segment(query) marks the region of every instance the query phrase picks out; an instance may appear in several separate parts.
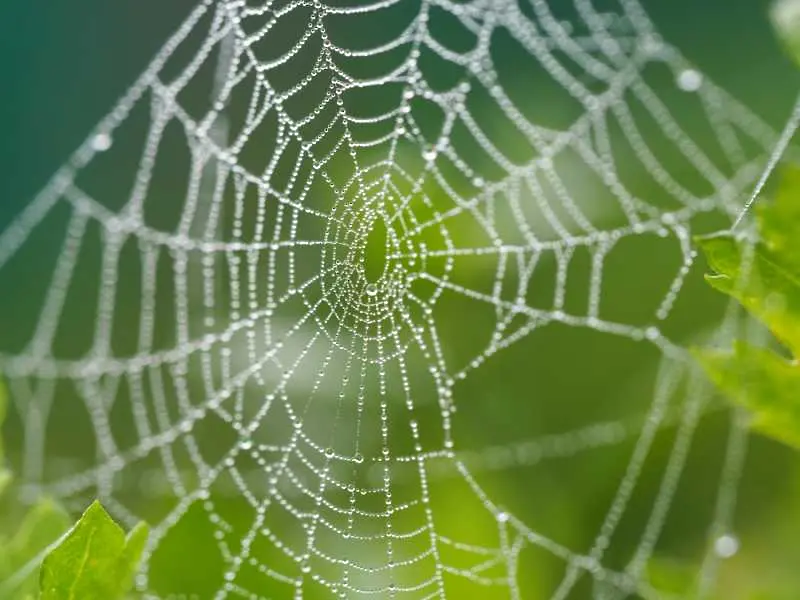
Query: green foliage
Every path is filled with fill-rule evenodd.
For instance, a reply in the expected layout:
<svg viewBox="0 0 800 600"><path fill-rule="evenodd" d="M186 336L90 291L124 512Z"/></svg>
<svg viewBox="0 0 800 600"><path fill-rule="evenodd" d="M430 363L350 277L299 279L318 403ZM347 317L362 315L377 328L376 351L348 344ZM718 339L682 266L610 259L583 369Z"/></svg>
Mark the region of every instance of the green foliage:
<svg viewBox="0 0 800 600"><path fill-rule="evenodd" d="M65 537L70 525L69 515L51 500L39 500L24 516L21 526L10 539L0 538L0 597L18 600L29 600L37 596L42 600L67 600L78 599L116 600L122 598L131 587L148 534L147 525L140 524L126 537L124 532L110 517L98 502L94 502Z"/></svg>
<svg viewBox="0 0 800 600"><path fill-rule="evenodd" d="M699 241L715 274L707 276L709 283L717 289L735 298L750 312L765 324L794 357L800 357L800 170L792 169L785 173L779 192L772 203L762 205L758 215L760 240L755 243L727 234L703 238ZM800 449L800 366L796 360L788 359L774 352L738 341L732 351L702 350L695 352L711 379L737 403L751 412L753 429Z"/></svg>
<svg viewBox="0 0 800 600"><path fill-rule="evenodd" d="M114 522L98 501L94 502L86 511L72 530L44 560L40 574L41 600L73 600L84 599L110 600L122 598L130 590L148 535L148 527L142 523L136 526L127 537L121 527Z"/></svg>
<svg viewBox="0 0 800 600"><path fill-rule="evenodd" d="M30 600L38 595L41 600L115 600L123 597L131 587L148 534L147 525L140 524L126 537L124 531L115 523L98 502L93 503L67 535L70 524L69 516L59 505L49 499L41 499L34 504L22 518L21 524L11 536L0 535L0 598L12 600ZM4 468L3 445L0 437L0 497L12 482L11 473ZM4 420L6 408L6 396L0 381L0 426Z"/></svg>
<svg viewBox="0 0 800 600"><path fill-rule="evenodd" d="M778 356L771 351L751 346L737 341L733 353L705 352L702 356L702 363L714 381L738 403L747 408L752 414L751 425L754 430L800 449L800 368Z"/></svg>

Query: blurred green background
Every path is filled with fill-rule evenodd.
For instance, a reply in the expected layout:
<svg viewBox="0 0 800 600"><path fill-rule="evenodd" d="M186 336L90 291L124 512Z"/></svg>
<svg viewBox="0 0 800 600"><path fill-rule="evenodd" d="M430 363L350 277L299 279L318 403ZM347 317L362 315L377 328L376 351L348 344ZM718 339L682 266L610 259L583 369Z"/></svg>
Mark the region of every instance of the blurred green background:
<svg viewBox="0 0 800 600"><path fill-rule="evenodd" d="M581 554L591 546L621 479L650 401L660 355L650 346L584 329L550 326L494 356L454 390L457 450L474 463L476 479L497 503L539 533ZM19 213L141 71L194 3L187 1L133 0L111 3L98 0L52 0L48 3L8 1L0 9L0 173L0 231ZM766 18L768 3L744 0L644 0L642 4L665 38L705 73L778 130L792 107L800 76L778 48ZM796 453L763 438L750 439L731 531L740 539L741 551L721 564L714 598L737 600L800 598L800 462ZM708 539L732 416L720 401L712 402L692 438L689 458L649 567L653 584L679 595L687 592L713 540ZM209 599L222 584L222 566L207 517L193 508L155 553L150 582L153 592L163 596L185 592ZM611 311L620 322L643 324L675 272L674 240L664 244L654 236L643 236L607 265L604 275ZM28 335L24 324L36 316L39 298L64 234L57 228L41 233L1 281L15 284L0 288L0 349L17 353ZM602 565L621 571L640 542L674 443L677 426L661 428L631 505ZM435 505L436 527L443 535L496 546L496 527L463 484L442 468ZM721 320L726 302L702 283L702 265L694 267L665 333L682 344L700 339ZM470 358L493 317L471 312L453 300L436 317L449 357L456 364ZM509 467L508 450L530 440L594 426L609 422L615 442L582 449L553 447L552 456ZM92 437L86 417L65 400L49 422L47 445L52 455L82 461L93 451L90 443L81 448L80 439ZM564 574L565 562L529 545L521 552L518 575L523 598L550 598ZM141 479L123 483L119 496L136 515L156 522L175 498L161 497ZM233 538L245 528L251 512L246 502L229 496L215 499L218 511L232 524ZM508 590L476 586L455 577L447 581L452 598L507 598ZM266 596L288 594L286 585L273 585L256 573L242 573L242 586ZM12 414L6 427L12 465L20 466L24 441L17 415ZM90 306L75 310L70 328L76 338L90 336L95 317ZM588 266L576 260L569 296L586 297ZM611 598L584 576L568 598ZM685 409L680 389L673 401L673 423ZM209 431L219 448L228 444L223 427ZM270 565L275 553L266 549L259 561ZM463 276L479 280L488 276L478 269ZM552 279L554 266L544 266L544 280ZM76 512L86 499L80 496L69 507ZM398 399L402 392L395 381L389 393ZM311 584L304 591L326 597ZM409 483L408 495L420 493Z"/></svg>

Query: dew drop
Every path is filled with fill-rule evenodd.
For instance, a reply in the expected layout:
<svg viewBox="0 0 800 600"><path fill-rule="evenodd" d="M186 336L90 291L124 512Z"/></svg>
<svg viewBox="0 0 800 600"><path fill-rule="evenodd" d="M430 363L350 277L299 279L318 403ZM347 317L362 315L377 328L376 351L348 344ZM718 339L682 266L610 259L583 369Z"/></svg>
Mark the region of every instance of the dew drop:
<svg viewBox="0 0 800 600"><path fill-rule="evenodd" d="M731 558L738 552L740 545L738 538L733 535L727 534L719 537L715 540L714 546L714 550L717 556L724 559Z"/></svg>
<svg viewBox="0 0 800 600"><path fill-rule="evenodd" d="M105 133L100 133L95 135L91 143L93 149L98 152L104 152L110 149L113 143L113 140L109 134Z"/></svg>
<svg viewBox="0 0 800 600"><path fill-rule="evenodd" d="M376 296L378 293L378 289L376 285L372 283L370 283L366 285L365 290L366 295L372 297Z"/></svg>
<svg viewBox="0 0 800 600"><path fill-rule="evenodd" d="M657 327L652 326L645 329L645 337L649 340L654 341L658 339L662 335Z"/></svg>
<svg viewBox="0 0 800 600"><path fill-rule="evenodd" d="M676 84L682 90L686 92L695 92L699 90L703 83L703 75L697 70L689 68L683 70L677 75Z"/></svg>

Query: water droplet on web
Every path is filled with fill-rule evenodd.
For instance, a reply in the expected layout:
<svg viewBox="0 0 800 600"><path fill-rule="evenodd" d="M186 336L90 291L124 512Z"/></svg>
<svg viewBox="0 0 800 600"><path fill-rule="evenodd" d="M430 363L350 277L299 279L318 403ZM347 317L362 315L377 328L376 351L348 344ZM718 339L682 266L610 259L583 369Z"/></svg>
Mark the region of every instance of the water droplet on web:
<svg viewBox="0 0 800 600"><path fill-rule="evenodd" d="M365 290L366 295L372 297L376 296L378 292L378 289L376 285L372 283L366 285Z"/></svg>
<svg viewBox="0 0 800 600"><path fill-rule="evenodd" d="M95 135L91 143L94 150L98 152L104 152L110 149L113 143L113 140L109 134L105 133L100 133Z"/></svg>
<svg viewBox="0 0 800 600"><path fill-rule="evenodd" d="M730 534L726 534L716 538L714 545L714 550L717 556L724 559L733 557L738 552L740 545L738 538L735 536Z"/></svg>
<svg viewBox="0 0 800 600"><path fill-rule="evenodd" d="M678 74L676 81L677 86L682 90L688 92L695 92L699 90L703 83L703 75L697 70L689 68L690 69L685 69Z"/></svg>
<svg viewBox="0 0 800 600"><path fill-rule="evenodd" d="M239 445L241 449L246 451L252 449L253 445L253 441L249 438L245 438L240 441Z"/></svg>
<svg viewBox="0 0 800 600"><path fill-rule="evenodd" d="M353 461L358 464L359 464L363 463L364 459L362 455L359 453L353 457Z"/></svg>
<svg viewBox="0 0 800 600"><path fill-rule="evenodd" d="M648 34L642 41L641 46L641 50L644 55L657 58L664 48L662 41L658 38Z"/></svg>
<svg viewBox="0 0 800 600"><path fill-rule="evenodd" d="M652 326L647 328L646 328L644 333L646 338L649 340L654 341L660 338L661 333L657 327Z"/></svg>

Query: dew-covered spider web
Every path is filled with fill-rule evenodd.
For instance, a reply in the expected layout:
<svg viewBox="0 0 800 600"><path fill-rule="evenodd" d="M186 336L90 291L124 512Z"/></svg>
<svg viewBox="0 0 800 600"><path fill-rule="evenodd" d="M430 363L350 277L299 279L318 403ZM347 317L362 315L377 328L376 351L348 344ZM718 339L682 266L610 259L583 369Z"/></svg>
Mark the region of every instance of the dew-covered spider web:
<svg viewBox="0 0 800 600"><path fill-rule="evenodd" d="M0 363L11 395L11 458L29 495L50 494L77 511L95 496L126 526L147 518L153 531L135 587L147 597L284 598L668 598L649 578L647 567L664 535L703 415L720 409L686 351L691 307L680 307L683 293L703 272L692 236L731 227L758 181L779 136L663 39L635 0L364 0L204 0L191 12L138 79L47 186L0 232L0 280L6 290L30 275L19 266L30 251L51 256L46 279L2 344ZM502 495L494 475L557 461L585 462L611 448L618 452L601 476L614 492L596 499L599 518L586 544L549 528L550 514L537 521L537 487L515 503ZM723 448L701 535L706 541L692 590L701 598L713 586L716 563L737 545L729 530L746 435L733 424ZM206 571L211 593L166 580L179 540L181 556L198 555L196 571ZM491 394L483 370L497 370L515 352L516 397ZM613 404L606 387L588 387L610 363L613 378L629 377L629 401ZM480 427L502 413L509 438L495 439ZM533 591L541 563L560 574L543 590ZM575 403L563 418L543 427L546 413ZM565 391L542 383L553 363ZM601 368L582 349L595 345L606 355Z"/></svg>

